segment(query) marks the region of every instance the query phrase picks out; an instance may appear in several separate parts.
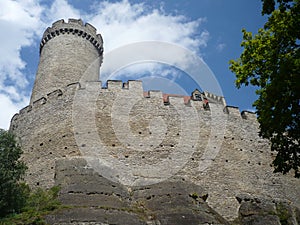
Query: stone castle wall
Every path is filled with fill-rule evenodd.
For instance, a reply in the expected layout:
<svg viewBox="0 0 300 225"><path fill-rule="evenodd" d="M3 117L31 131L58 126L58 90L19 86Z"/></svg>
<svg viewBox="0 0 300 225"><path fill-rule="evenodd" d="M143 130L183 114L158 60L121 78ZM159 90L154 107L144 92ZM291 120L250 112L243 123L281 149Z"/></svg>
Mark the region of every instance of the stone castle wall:
<svg viewBox="0 0 300 225"><path fill-rule="evenodd" d="M105 172L110 175L109 179L113 181L120 181L125 184L140 185L144 182L152 182L162 181L172 176L195 183L206 189L209 194L207 203L227 219L236 217L239 204L235 197L240 194L284 199L299 205L300 199L299 180L273 173L270 164L273 158L268 142L258 137L258 124L253 113L246 112L240 113L238 108L225 106L223 98L206 93L209 103L209 110L204 109L202 101L187 100L183 97L168 97L168 102L164 101L162 93L157 91L151 91L145 94L140 81L130 81L125 85L118 81L108 81L108 88L101 88L101 82L73 83L64 88L52 92L22 110L11 119L11 130L19 137L24 153L23 157L29 168L26 179L31 186L51 187L55 182L55 161L59 159L83 157L92 154L95 158L99 157L106 166L118 170ZM93 151L96 147L100 147L100 151ZM146 174L143 168L150 168Z"/></svg>
<svg viewBox="0 0 300 225"><path fill-rule="evenodd" d="M90 181L96 180L88 185L90 190L100 186L116 186L110 182L121 183L126 193L133 187L156 184L161 188L160 183L172 179L188 184L198 185L208 193L207 203L220 214L230 221L238 216L239 203L236 197L242 195L283 200L300 207L300 181L288 175L274 174L270 164L274 158L269 143L258 136L258 125L255 114L246 111L241 113L238 108L227 106L224 98L210 93L205 93L198 99L188 96L166 95L159 91L144 92L140 81L129 81L125 83L118 81L109 81L104 89L98 78L103 52L102 39L94 27L79 20L70 19L66 24L62 19L46 30L41 42L41 58L29 106L22 109L12 118L10 130L16 134L24 152L23 159L29 167L25 179L32 188L43 187L48 188L56 184L66 186L62 191L62 198L73 200L73 184L76 189L78 201L84 201L83 193L89 193L85 187ZM109 198L116 195L111 189L108 197L101 191L97 192L99 198ZM101 185L95 181L101 176ZM89 177L84 175L88 171ZM116 196L121 198L126 196Z"/></svg>

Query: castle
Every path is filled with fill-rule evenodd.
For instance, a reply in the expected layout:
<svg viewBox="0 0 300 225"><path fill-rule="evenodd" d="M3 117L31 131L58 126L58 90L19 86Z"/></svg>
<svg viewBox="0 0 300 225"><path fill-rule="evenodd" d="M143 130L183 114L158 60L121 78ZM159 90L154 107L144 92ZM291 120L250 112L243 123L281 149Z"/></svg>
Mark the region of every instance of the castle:
<svg viewBox="0 0 300 225"><path fill-rule="evenodd" d="M166 180L174 179L182 185L189 184L188 188L201 187L208 196L206 200L207 204L227 220L234 220L238 215L239 202L236 196L245 195L255 198L265 198L281 200L298 207L300 206L300 180L287 175L275 174L270 164L274 157L268 142L258 136L258 125L255 114L247 111L240 113L239 108L227 106L223 97L196 90L189 96L166 95L159 91L144 92L141 81L109 81L104 89L99 79L99 69L103 59L103 39L93 26L80 20L69 19L69 21L59 20L45 31L40 46L40 61L32 94L30 104L12 118L10 129L17 135L24 152L23 158L28 166L26 180L31 187L43 187L48 188L54 185L62 185L62 198L64 202L80 204L82 193L87 193L84 198L98 199L108 204L108 198L131 199L128 193L132 191L140 197L142 192L152 185L163 185ZM149 201L165 187L161 186L150 196Z"/></svg>

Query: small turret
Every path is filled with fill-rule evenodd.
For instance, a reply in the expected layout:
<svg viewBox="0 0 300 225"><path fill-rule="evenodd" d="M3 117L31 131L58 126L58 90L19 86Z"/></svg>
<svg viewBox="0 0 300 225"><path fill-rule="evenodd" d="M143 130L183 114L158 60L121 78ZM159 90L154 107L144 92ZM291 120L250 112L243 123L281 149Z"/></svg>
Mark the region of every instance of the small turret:
<svg viewBox="0 0 300 225"><path fill-rule="evenodd" d="M73 19L69 19L67 24L64 20L60 20L52 24L52 27L47 28L40 43L40 60L31 99L31 103L39 99L48 93L68 85L68 84L78 82L84 74L89 76L85 76L84 80L93 81L99 81L99 72L103 54L103 41L101 35L96 33L96 29L91 25L87 23L83 24L82 20Z"/></svg>

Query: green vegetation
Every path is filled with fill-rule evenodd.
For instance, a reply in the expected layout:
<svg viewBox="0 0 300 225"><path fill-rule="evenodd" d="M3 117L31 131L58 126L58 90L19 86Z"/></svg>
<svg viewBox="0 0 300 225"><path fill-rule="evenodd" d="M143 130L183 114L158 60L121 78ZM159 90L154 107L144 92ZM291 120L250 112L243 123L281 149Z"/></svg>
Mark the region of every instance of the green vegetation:
<svg viewBox="0 0 300 225"><path fill-rule="evenodd" d="M280 223L283 225L288 225L289 223L289 219L293 217L292 216L288 209L286 208L288 207L283 204L284 203L280 203L276 205L277 214L280 220Z"/></svg>
<svg viewBox="0 0 300 225"><path fill-rule="evenodd" d="M299 0L277 0L277 5L275 0L262 0L263 4L262 14L269 14L268 20L263 29L259 29L258 34L254 35L243 28L243 40L241 44L244 50L239 59L230 61L230 70L236 74L236 85L238 89L243 85L252 85L257 87L257 92L258 98L254 103L260 126L260 134L262 137L270 140L272 151L276 151L277 155L273 162L275 168L274 172L288 173L291 169L295 172L295 177L300 177L300 115L300 35L300 4Z"/></svg>
<svg viewBox="0 0 300 225"><path fill-rule="evenodd" d="M54 187L49 190L38 189L34 191L30 191L29 187L23 182L21 182L27 168L23 162L19 160L22 153L21 149L17 144L14 135L9 132L0 129L0 224L10 225L11 224L45 224L44 221L43 216L62 207L57 198L59 191L59 187Z"/></svg>
<svg viewBox="0 0 300 225"><path fill-rule="evenodd" d="M5 225L14 224L46 224L43 217L48 214L56 210L63 208L63 207L57 199L58 193L60 189L56 186L48 190L38 189L30 193L26 201L25 205L22 209L20 213L11 214L0 220L0 224L7 224Z"/></svg>
<svg viewBox="0 0 300 225"><path fill-rule="evenodd" d="M25 184L20 182L25 173L26 168L27 168L23 162L19 161L22 152L21 148L17 144L14 135L4 130L0 129L0 218L8 214L13 213L18 213L24 207L27 198L29 194L29 189Z"/></svg>
<svg viewBox="0 0 300 225"><path fill-rule="evenodd" d="M199 197L200 196L196 193L191 193L190 195L189 193L189 197L194 198L192 199L197 200Z"/></svg>

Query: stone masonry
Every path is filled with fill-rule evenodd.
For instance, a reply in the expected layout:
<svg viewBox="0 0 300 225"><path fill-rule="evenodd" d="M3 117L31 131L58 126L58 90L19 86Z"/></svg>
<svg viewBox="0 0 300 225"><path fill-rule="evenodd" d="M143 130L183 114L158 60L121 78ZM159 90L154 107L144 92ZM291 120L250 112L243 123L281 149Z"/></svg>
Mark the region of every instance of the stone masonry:
<svg viewBox="0 0 300 225"><path fill-rule="evenodd" d="M165 181L174 179L181 182L175 184L182 189L181 183L185 183L186 187L201 187L201 196L207 194L206 203L224 218L231 221L238 218L240 204L238 196L245 195L255 198L271 199L284 202L296 207L300 207L300 180L288 175L274 174L270 164L274 157L268 142L258 136L259 125L254 114L246 111L240 112L238 108L226 105L224 98L207 92L202 93L197 90L189 96L166 95L159 91L144 92L140 81L108 81L105 89L98 79L103 51L101 34L96 34L95 28L78 20L70 19L67 23L62 20L56 22L45 31L41 44L41 57L30 104L12 118L10 130L16 134L24 152L23 158L29 168L25 179L32 188L41 187L48 188L54 185L62 185L62 201L76 205L80 200L80 194L96 187L99 198L110 198L127 199L118 203L118 212L128 219L139 220L129 212L125 212L119 209L128 206L128 199L132 198L139 199L143 194L141 186L158 185L152 190L160 190ZM115 190L98 191L105 186L104 190L115 185L118 189L112 197L104 194ZM94 184L87 187L84 179L93 180ZM104 179L90 178L90 174L97 174ZM99 168L93 168L94 159L98 159ZM80 171L80 179L75 175L69 170ZM222 221L218 215L210 221ZM59 221L53 217L49 217L49 221ZM74 198L68 195L78 193ZM144 197L157 195L153 193Z"/></svg>

